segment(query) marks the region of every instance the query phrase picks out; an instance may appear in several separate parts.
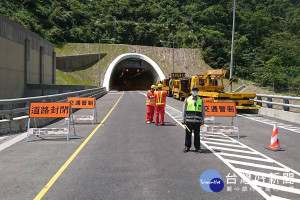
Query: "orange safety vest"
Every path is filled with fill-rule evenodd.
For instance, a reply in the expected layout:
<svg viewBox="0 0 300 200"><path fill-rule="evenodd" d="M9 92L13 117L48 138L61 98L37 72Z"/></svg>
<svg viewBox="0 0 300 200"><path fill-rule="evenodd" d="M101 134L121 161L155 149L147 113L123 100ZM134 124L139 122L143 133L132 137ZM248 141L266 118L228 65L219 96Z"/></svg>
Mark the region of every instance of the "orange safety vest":
<svg viewBox="0 0 300 200"><path fill-rule="evenodd" d="M155 106L155 98L154 93L153 93L150 91L148 91L147 96L146 105Z"/></svg>
<svg viewBox="0 0 300 200"><path fill-rule="evenodd" d="M164 91L158 91L155 93L156 105L165 105L166 101L166 92Z"/></svg>

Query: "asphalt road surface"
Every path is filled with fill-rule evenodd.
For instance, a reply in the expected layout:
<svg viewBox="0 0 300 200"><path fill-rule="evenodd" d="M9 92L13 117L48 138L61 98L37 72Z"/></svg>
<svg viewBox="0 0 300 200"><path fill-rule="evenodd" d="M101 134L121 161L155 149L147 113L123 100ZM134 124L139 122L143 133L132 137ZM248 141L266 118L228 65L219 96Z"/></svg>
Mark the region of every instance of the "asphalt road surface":
<svg viewBox="0 0 300 200"><path fill-rule="evenodd" d="M145 122L146 109L144 91L111 92L97 100L98 124L80 123L75 125L76 135L71 134L70 141L66 141L65 137L48 137L38 138L34 136L30 136L30 142L23 140L11 146L0 151L0 199L48 199L194 199L275 199L280 197L290 199L300 199L300 181L299 177L300 165L299 145L300 139L300 125L256 115L243 114L238 116L238 124L240 131L240 138L235 134L205 134L201 142L203 153L199 154L193 151L183 154L185 131L180 122L182 102L171 98L167 98L167 103L165 119L166 126L157 126ZM206 192L199 183L200 175L209 169L213 169L220 173L224 184L224 189L220 192ZM281 146L286 151L274 152L264 148L269 145L272 132L272 125L275 121L283 127L278 129ZM231 125L233 118L215 118L216 125ZM65 126L62 120L47 127L61 127ZM80 110L74 114L89 114L91 110Z"/></svg>

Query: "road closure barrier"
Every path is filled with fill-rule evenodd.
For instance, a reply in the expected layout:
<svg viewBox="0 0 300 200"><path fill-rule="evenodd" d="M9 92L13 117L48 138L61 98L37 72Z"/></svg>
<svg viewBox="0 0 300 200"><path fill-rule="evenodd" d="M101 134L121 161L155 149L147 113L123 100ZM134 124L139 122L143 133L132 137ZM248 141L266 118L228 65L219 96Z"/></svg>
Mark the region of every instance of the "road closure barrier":
<svg viewBox="0 0 300 200"><path fill-rule="evenodd" d="M205 116L204 122L207 123L211 123L212 121L214 125L215 124L215 120L214 116ZM204 106L207 102L214 102L214 99L212 98L202 98Z"/></svg>
<svg viewBox="0 0 300 200"><path fill-rule="evenodd" d="M62 103L31 103L30 106L30 110L28 122L27 137L27 143L29 140L29 136L34 135L38 136L51 135L65 135L67 136L67 140L69 140L70 128L70 123L68 123L68 127L66 128L30 128L30 122L33 117L34 121L37 118L66 118L70 119L71 106L70 103L64 102Z"/></svg>
<svg viewBox="0 0 300 200"><path fill-rule="evenodd" d="M92 97L68 97L67 101L71 104L72 108L83 109L93 109L93 111L92 115L72 115L70 119L74 123L79 121L82 122L91 121L93 125L96 118L97 119L96 100L96 98ZM70 118L65 118L65 124L69 119Z"/></svg>
<svg viewBox="0 0 300 200"><path fill-rule="evenodd" d="M237 119L237 112L235 102L210 102L208 101L204 103L205 115L207 118L214 117L235 117L236 119L236 125L234 126L224 126L213 126L203 125L201 128L202 134L202 138L204 138L204 133L225 133L230 134L237 133L239 139L239 131Z"/></svg>

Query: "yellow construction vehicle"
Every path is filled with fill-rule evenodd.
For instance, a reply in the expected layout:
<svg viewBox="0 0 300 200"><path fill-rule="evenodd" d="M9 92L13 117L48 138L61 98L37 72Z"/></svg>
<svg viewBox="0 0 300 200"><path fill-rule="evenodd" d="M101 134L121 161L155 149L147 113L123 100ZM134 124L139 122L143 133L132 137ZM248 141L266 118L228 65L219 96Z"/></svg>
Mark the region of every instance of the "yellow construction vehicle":
<svg viewBox="0 0 300 200"><path fill-rule="evenodd" d="M163 84L162 90L167 92L167 96L171 97L172 95L172 88L169 87L169 84L170 78L168 78L161 81L162 86Z"/></svg>
<svg viewBox="0 0 300 200"><path fill-rule="evenodd" d="M226 70L219 69L217 70L207 70L206 74L199 74L196 76L192 76L190 79L190 88L197 86L199 89L198 95L202 97L213 97L215 102L222 101L235 101L236 103L236 108L239 109L259 109L260 107L254 105L254 100L252 99L256 97L256 93L236 92L224 92L223 78L224 79L225 78Z"/></svg>
<svg viewBox="0 0 300 200"><path fill-rule="evenodd" d="M171 77L169 83L169 87L172 88L172 94L175 99L178 99L183 100L187 97L189 96L190 92L190 79L185 77L185 73L171 73Z"/></svg>

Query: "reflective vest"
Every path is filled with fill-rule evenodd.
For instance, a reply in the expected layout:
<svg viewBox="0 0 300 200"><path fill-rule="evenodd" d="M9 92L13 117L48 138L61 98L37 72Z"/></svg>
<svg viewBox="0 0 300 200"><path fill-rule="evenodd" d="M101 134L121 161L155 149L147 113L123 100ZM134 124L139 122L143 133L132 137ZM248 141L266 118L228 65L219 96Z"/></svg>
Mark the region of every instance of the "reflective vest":
<svg viewBox="0 0 300 200"><path fill-rule="evenodd" d="M156 105L165 105L166 101L166 92L164 91L158 91L155 93L156 101Z"/></svg>
<svg viewBox="0 0 300 200"><path fill-rule="evenodd" d="M155 106L155 98L154 93L153 93L150 91L148 91L147 96L146 105Z"/></svg>
<svg viewBox="0 0 300 200"><path fill-rule="evenodd" d="M186 105L186 115L185 117L186 123L201 123L202 121L202 99L198 97L197 96L196 106L194 101L193 96L191 96L187 98Z"/></svg>

